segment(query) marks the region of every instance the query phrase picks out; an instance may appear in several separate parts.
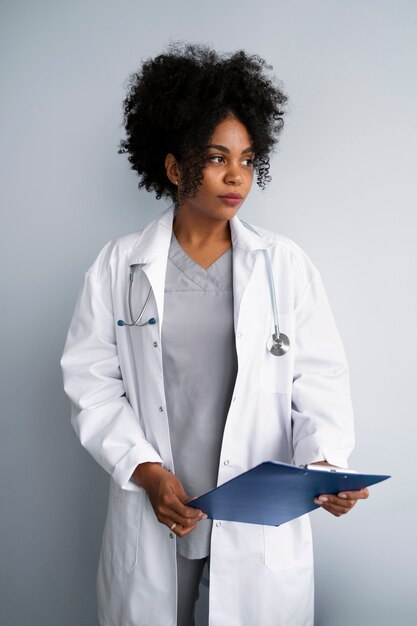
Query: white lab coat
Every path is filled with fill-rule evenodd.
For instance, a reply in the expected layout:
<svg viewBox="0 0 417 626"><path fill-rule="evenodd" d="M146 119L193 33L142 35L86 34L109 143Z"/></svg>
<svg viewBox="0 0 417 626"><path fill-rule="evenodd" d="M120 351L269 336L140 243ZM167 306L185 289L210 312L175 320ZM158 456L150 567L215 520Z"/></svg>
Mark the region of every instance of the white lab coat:
<svg viewBox="0 0 417 626"><path fill-rule="evenodd" d="M111 476L108 507L97 580L99 622L103 626L172 626L176 625L176 536L157 520L145 491L129 479L138 463L157 461L174 473L165 400L161 350L165 274L174 213L172 205L142 230L107 243L87 272L70 327L62 360L65 390L72 403L72 424L83 446ZM344 352L318 271L300 248L290 240L257 226L260 236L246 229L236 214L230 221L233 251L234 322L238 363L238 373L224 431L218 474L218 485L263 461L270 459L300 465L324 459L335 465L345 466L354 442L348 371ZM278 527L273 527L214 520L211 543L209 626L313 626L313 571L311 530L307 515ZM274 357L265 346L274 329L266 263L262 250L266 248L270 254L275 282L281 330L291 338L291 349L285 356ZM141 328L119 327L116 320L130 321L127 302L129 265L137 264L132 297L134 314L139 312L151 286L153 292L144 316L154 316L159 323Z"/></svg>

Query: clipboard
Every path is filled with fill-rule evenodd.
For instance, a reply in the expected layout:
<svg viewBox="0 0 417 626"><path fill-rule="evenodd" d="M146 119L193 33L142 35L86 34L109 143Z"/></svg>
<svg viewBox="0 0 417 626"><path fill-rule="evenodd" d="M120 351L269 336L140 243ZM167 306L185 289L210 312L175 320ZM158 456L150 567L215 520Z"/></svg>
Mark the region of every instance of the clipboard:
<svg viewBox="0 0 417 626"><path fill-rule="evenodd" d="M201 510L213 519L277 526L321 507L314 503L314 498L322 494L336 494L342 491L362 489L388 479L391 476L357 473L346 470L330 471L326 469L311 469L273 461L266 461L192 500L187 505Z"/></svg>

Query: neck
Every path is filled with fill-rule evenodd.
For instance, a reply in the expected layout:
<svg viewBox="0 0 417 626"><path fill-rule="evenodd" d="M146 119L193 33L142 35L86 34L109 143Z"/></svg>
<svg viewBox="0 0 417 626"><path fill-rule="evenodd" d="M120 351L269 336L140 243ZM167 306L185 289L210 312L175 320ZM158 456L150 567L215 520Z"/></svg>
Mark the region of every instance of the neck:
<svg viewBox="0 0 417 626"><path fill-rule="evenodd" d="M174 215L173 230L176 238L180 241L191 246L199 247L221 242L231 242L231 234L229 220L225 219L210 219L205 216L201 216L195 213L179 207Z"/></svg>

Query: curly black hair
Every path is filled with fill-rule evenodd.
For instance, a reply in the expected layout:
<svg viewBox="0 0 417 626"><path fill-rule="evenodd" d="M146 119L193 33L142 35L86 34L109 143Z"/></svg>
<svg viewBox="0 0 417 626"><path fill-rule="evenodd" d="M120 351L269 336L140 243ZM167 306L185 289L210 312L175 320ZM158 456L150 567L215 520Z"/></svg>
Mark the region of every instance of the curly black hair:
<svg viewBox="0 0 417 626"><path fill-rule="evenodd" d="M175 156L181 171L181 193L184 197L195 195L203 177L203 172L206 162L206 147L217 125L231 114L238 118L246 127L251 138L255 154L253 166L257 176L257 183L263 190L271 178L269 156L277 143L283 124L284 107L288 98L275 81L266 76L264 69L273 69L259 55L248 55L243 49L227 55L221 55L204 44L194 44L183 42L170 42L167 52L142 62L141 70L129 76L127 95L123 103L126 138L120 141L118 153L128 153L131 167L141 177L137 187L156 192L156 198L168 197L177 205L177 188L168 178L165 167L165 157L169 152Z"/></svg>

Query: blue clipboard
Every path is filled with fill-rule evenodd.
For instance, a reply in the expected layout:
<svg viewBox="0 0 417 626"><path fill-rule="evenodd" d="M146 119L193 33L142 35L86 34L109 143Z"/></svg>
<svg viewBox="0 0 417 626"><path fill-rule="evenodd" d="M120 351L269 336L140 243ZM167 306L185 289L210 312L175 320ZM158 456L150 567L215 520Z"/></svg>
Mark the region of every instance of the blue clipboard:
<svg viewBox="0 0 417 626"><path fill-rule="evenodd" d="M334 494L348 490L359 490L390 478L388 475L376 475L303 468L288 464L271 461L266 461L187 503L187 505L201 510L213 519L277 526L318 508L313 499L322 494Z"/></svg>

